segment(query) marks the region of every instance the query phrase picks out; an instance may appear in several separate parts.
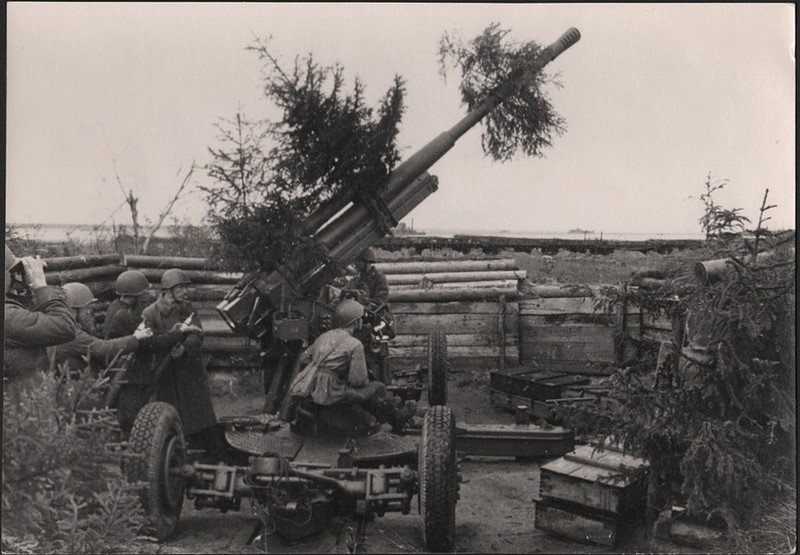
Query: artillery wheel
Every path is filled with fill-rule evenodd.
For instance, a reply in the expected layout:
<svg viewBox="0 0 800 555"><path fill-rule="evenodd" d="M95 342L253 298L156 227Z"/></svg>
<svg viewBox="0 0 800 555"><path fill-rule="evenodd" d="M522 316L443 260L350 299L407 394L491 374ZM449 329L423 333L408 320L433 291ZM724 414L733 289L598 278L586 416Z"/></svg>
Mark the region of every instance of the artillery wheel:
<svg viewBox="0 0 800 555"><path fill-rule="evenodd" d="M141 484L140 497L145 512L147 532L153 534L160 542L168 539L176 530L183 503L185 483L179 472L185 458L185 442L179 416L176 410L172 405L162 402L151 402L144 406L139 412L134 422L129 440L131 454L123 462L123 472L128 482Z"/></svg>
<svg viewBox="0 0 800 555"><path fill-rule="evenodd" d="M447 342L446 335L441 327L437 326L428 337L428 401L430 406L447 404L447 376L449 367L447 352Z"/></svg>
<svg viewBox="0 0 800 555"><path fill-rule="evenodd" d="M455 448L455 421L451 408L438 405L430 408L425 415L418 454L419 492L418 498L420 515L422 516L423 532L427 550L434 552L453 552L455 536L455 510L457 498L457 474Z"/></svg>

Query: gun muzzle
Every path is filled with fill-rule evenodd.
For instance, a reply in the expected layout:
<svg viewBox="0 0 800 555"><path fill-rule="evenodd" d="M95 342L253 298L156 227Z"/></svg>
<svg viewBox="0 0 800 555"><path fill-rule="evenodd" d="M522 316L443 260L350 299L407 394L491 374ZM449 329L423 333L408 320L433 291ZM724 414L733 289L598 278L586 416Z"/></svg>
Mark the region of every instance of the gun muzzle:
<svg viewBox="0 0 800 555"><path fill-rule="evenodd" d="M567 49L580 40L581 36L579 31L575 28L571 27L558 39L552 44L549 47L551 53L552 59L554 59Z"/></svg>

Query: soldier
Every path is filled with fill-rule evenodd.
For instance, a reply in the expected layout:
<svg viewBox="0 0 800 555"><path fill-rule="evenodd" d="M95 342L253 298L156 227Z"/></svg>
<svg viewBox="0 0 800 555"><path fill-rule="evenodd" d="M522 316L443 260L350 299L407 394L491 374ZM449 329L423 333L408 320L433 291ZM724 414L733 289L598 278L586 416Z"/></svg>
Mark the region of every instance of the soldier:
<svg viewBox="0 0 800 555"><path fill-rule="evenodd" d="M141 321L141 313L153 300L146 295L149 285L147 279L142 272L135 270L129 270L120 274L114 282L114 290L119 298L113 301L107 311L104 326L104 338L109 339L116 338L132 334Z"/></svg>
<svg viewBox="0 0 800 555"><path fill-rule="evenodd" d="M344 298L353 298L352 290L358 292L355 299L373 309L380 308L378 312L382 318L386 320L391 328L393 324L393 317L388 306L389 289L386 278L375 266L376 257L373 248L367 248L360 254L355 263L359 274L349 281L343 294ZM355 331L355 335L362 343L365 349L367 365L373 377L384 382L388 379L387 372L387 363L388 353L385 344L377 345L373 344L371 331L368 326L364 326L360 329Z"/></svg>
<svg viewBox="0 0 800 555"><path fill-rule="evenodd" d="M162 276L160 293L155 302L143 310L142 317L147 327L153 330L154 337L182 325L187 319L192 323L187 328L190 332L181 343L157 353L142 361L145 365L144 369L154 380L157 366L163 364L163 372L155 385L157 400L167 402L176 407L180 416L184 431L189 441L216 454L220 453L226 448L222 430L216 419L201 353L202 333L200 322L191 303L186 300L190 279L181 269L168 269Z"/></svg>
<svg viewBox="0 0 800 555"><path fill-rule="evenodd" d="M386 278L375 266L376 258L373 248L366 248L359 256L355 262L359 274L349 281L347 287L349 289L359 290L367 303L375 306L388 303L389 291L388 284Z"/></svg>
<svg viewBox="0 0 800 555"><path fill-rule="evenodd" d="M151 336L152 332L147 329L134 331L133 334L113 339L104 340L94 336L94 313L93 306L97 301L89 287L80 283L69 283L62 286L66 292L68 304L72 310L78 326L75 337L72 341L55 347L55 353L53 361L54 367L57 371L64 371L66 376L70 376L80 372L88 365L94 361L104 365L118 354L133 352L139 347L140 340Z"/></svg>
<svg viewBox="0 0 800 555"><path fill-rule="evenodd" d="M366 429L372 431L376 429L376 420L389 423L395 432L400 432L406 423L414 414L416 406L414 401L407 401L403 409L398 409L394 399L381 381L369 381L362 342L354 337L354 332L360 327L364 309L359 302L347 298L336 307L333 318L334 329L323 333L316 340L301 356L300 362L306 366L293 382L290 392L294 395L304 396L325 408L321 417L335 427L354 429L355 433ZM300 386L305 380L307 388Z"/></svg>
<svg viewBox="0 0 800 555"><path fill-rule="evenodd" d="M140 342L137 352L131 359L122 361L122 366L128 368L123 372L124 378L119 387L119 394L116 407L119 424L124 433L129 433L140 409L149 402L154 393L154 369L159 357L164 358L164 353L183 341L190 331L190 327L181 323L174 326L168 331L163 331ZM114 289L119 298L112 302L107 312L105 322L105 338L110 339L133 335L139 327L146 328L143 324L143 311L152 301L146 294L149 284L143 273L136 270L128 270L119 275L114 284Z"/></svg>
<svg viewBox="0 0 800 555"><path fill-rule="evenodd" d="M5 298L4 333L4 385L16 401L23 390L37 387L41 383L43 372L49 367L46 347L65 343L74 339L76 331L76 322L66 302L66 293L59 287L47 286L43 270L45 263L38 258L26 257L18 260L6 245L4 287Z"/></svg>

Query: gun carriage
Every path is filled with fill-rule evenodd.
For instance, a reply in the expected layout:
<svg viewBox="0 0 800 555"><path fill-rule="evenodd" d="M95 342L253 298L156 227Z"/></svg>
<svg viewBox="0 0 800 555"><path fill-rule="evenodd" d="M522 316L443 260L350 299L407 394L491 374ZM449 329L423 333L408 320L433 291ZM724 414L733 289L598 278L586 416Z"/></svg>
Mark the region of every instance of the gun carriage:
<svg viewBox="0 0 800 555"><path fill-rule="evenodd" d="M299 426L301 420L315 417L300 411L290 415L287 388L299 370L297 362L303 346L322 332L333 309L333 300L324 296L325 287L363 250L374 244L411 211L437 189L437 178L426 171L455 145L457 140L517 89L520 75L512 77L450 129L439 135L397 167L385 182L371 190L350 189L329 199L307 218L306 235L324 250L324 262L308 264L299 256L270 274L252 273L239 282L216 308L234 332L256 338L272 352L277 364L270 376L265 415L223 419L228 446L227 461L214 465L186 445L177 413L166 403L150 403L139 412L130 439L132 453L125 465L129 480L146 483L141 496L157 537L165 540L175 531L184 498L193 499L197 508L214 507L223 511L240 509L242 498L251 498L274 524L276 532L294 539L317 533L333 510L368 517L396 510L407 515L415 495L428 550L452 551L455 531L455 506L458 495L454 416L446 405L446 337L440 329L429 337L429 409L425 414L419 438L380 431L367 437L314 432L317 426ZM421 397L424 368L411 373L384 372L385 383L401 397ZM523 70L534 74L580 39L578 30L572 27ZM393 333L380 308L367 311L374 349L386 349Z"/></svg>

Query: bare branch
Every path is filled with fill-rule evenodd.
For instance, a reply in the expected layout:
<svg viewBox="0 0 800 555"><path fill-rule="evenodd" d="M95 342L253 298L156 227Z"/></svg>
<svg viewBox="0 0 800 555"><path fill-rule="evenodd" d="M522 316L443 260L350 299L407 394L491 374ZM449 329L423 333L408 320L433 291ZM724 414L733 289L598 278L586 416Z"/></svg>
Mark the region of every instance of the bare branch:
<svg viewBox="0 0 800 555"><path fill-rule="evenodd" d="M143 254L147 254L152 238L162 225L164 221L173 208L176 202L180 197L187 185L191 177L196 166L195 160L193 160L188 170L186 175L175 193L162 210L159 215L155 225L151 227L145 240L142 250Z"/></svg>

